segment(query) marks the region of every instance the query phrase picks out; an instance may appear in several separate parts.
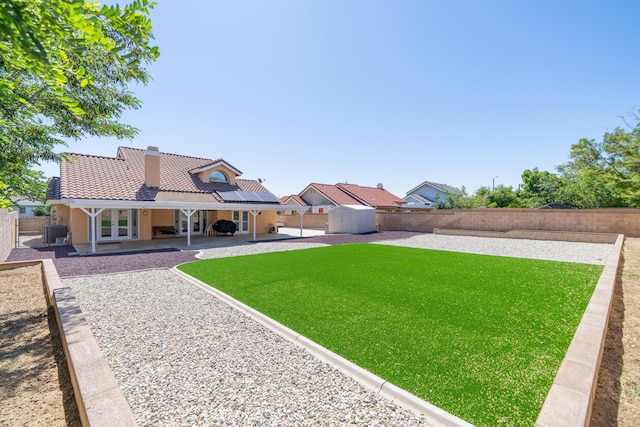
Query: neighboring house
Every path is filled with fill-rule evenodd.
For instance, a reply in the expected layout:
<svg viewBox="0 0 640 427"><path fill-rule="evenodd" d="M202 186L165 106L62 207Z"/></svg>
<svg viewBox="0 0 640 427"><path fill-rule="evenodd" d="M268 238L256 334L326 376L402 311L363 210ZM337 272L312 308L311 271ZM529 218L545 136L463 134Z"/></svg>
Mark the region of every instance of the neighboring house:
<svg viewBox="0 0 640 427"><path fill-rule="evenodd" d="M47 202L56 205L57 222L68 226L73 244L91 242L95 252L95 242L121 240L140 240L187 235L189 245L191 234L203 234L209 225L221 219L233 221L237 228L236 233L268 233L276 222L276 211L283 209L277 198L256 180L239 179L242 172L222 159L214 160L159 152L157 148L151 146L144 150L119 146L116 157L105 157L81 154L67 154L61 161L59 178L50 178Z"/></svg>
<svg viewBox="0 0 640 427"><path fill-rule="evenodd" d="M438 204L447 200L447 195L450 194L463 196L465 194L460 190L454 187L448 185L425 181L408 192L404 198L404 202L403 207L414 208L435 208Z"/></svg>
<svg viewBox="0 0 640 427"><path fill-rule="evenodd" d="M11 197L12 209L18 211L20 216L35 216L34 212L36 208L44 208L45 204L36 201L32 201L22 197Z"/></svg>
<svg viewBox="0 0 640 427"><path fill-rule="evenodd" d="M296 195L289 195L280 197L280 201L281 205L286 205L298 207L306 207L308 211L311 208L306 203L300 196ZM288 215L295 213L292 209L285 209L279 212L281 213L279 214Z"/></svg>
<svg viewBox="0 0 640 427"><path fill-rule="evenodd" d="M337 206L348 205L360 205L372 207L379 209L399 208L404 201L383 188L381 184L376 187L366 187L353 184L340 183L335 185L312 183L307 186L303 191L299 193L296 200L300 200L308 206L310 206L313 213L326 213L331 209ZM289 196L289 202L292 196Z"/></svg>
<svg viewBox="0 0 640 427"><path fill-rule="evenodd" d="M562 203L552 202L538 208L539 209L577 209L573 206L568 205Z"/></svg>

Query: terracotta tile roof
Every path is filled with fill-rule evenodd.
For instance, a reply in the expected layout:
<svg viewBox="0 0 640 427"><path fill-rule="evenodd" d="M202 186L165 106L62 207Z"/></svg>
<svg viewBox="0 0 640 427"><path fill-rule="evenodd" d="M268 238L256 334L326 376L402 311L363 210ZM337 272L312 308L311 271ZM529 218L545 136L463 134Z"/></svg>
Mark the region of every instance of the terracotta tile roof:
<svg viewBox="0 0 640 427"><path fill-rule="evenodd" d="M171 193L194 193L203 195L190 199L206 200L216 203L225 203L215 192L220 191L242 191L271 192L255 180L236 179L236 184L216 182L204 182L188 171L204 168L210 165L222 162L226 164L233 170L238 170L221 159L215 160L165 153L160 153L160 188L152 190L145 185L144 168L145 150L119 146L117 158L68 153L69 160L63 159L61 163L60 190L60 197L82 199L146 201L158 200L169 201L181 199L186 197L171 199Z"/></svg>
<svg viewBox="0 0 640 427"><path fill-rule="evenodd" d="M47 186L46 199L49 200L60 200L60 177L50 177L47 182Z"/></svg>
<svg viewBox="0 0 640 427"><path fill-rule="evenodd" d="M297 205L302 206L307 206L307 203L298 195L287 195L289 196L284 196L280 197L280 202L281 204L285 204L290 200L296 203Z"/></svg>
<svg viewBox="0 0 640 427"><path fill-rule="evenodd" d="M331 185L315 183L311 183L307 188L300 193L300 195L304 200L304 194L308 189L312 188L319 192L332 202L337 205L357 205L362 203L341 190L335 185Z"/></svg>
<svg viewBox="0 0 640 427"><path fill-rule="evenodd" d="M311 187L319 192L336 205L362 205L376 207L398 207L404 203L404 200L381 188L375 187L366 187L353 184L345 184L341 183L334 185L312 183L299 194L303 199L305 194Z"/></svg>
<svg viewBox="0 0 640 427"><path fill-rule="evenodd" d="M340 183L336 185L336 187L357 199L363 204L374 207L398 207L406 202L383 188L361 186L353 184L346 184Z"/></svg>

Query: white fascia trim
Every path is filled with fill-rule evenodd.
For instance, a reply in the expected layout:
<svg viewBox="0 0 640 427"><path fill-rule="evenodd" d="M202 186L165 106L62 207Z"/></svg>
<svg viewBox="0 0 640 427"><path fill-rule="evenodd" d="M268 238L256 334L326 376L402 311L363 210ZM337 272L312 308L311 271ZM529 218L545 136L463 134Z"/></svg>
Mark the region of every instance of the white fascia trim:
<svg viewBox="0 0 640 427"><path fill-rule="evenodd" d="M185 209L208 210L284 210L306 211L309 207L295 207L287 205L259 204L223 203L200 203L178 202L131 201L107 200L69 199L62 199L60 203L71 206L69 208L103 208L107 207L114 208L137 209Z"/></svg>
<svg viewBox="0 0 640 427"><path fill-rule="evenodd" d="M198 173L206 171L211 170L221 165L222 165L236 174L236 176L241 176L242 172L238 170L225 161L224 160L220 160L220 161L215 162L203 167L196 168L189 170L189 172L194 173Z"/></svg>

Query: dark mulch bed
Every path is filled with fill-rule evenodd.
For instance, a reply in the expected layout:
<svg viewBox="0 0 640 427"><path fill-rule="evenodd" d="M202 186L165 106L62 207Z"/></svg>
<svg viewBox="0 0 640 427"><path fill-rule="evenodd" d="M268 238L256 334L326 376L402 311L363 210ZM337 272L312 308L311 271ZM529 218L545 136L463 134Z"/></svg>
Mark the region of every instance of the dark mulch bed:
<svg viewBox="0 0 640 427"><path fill-rule="evenodd" d="M111 273L140 270L153 268L172 267L187 262L195 260L196 251L180 251L176 249L167 249L109 254L102 254L79 256L69 255L77 250L71 245L38 248L25 248L13 249L6 261L19 261L52 258L60 277L64 277ZM397 231L384 231L366 234L354 235L345 234L323 235L306 238L298 238L280 241L284 243L288 241L295 240L333 245L349 243L365 243L382 240L388 240L405 238L424 233Z"/></svg>
<svg viewBox="0 0 640 427"><path fill-rule="evenodd" d="M84 256L70 256L69 254L76 251L72 245L63 246L36 248L27 248L13 249L6 261L19 261L52 258L60 277L64 277L111 273L148 269L153 268L172 267L182 263L195 260L196 251L181 251L174 249L166 249L150 251L131 252L112 254L100 254Z"/></svg>

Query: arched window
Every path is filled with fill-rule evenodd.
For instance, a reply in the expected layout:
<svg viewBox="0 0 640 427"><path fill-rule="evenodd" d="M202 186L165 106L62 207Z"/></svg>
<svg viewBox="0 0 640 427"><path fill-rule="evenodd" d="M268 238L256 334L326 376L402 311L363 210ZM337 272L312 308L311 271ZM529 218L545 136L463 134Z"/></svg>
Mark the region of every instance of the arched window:
<svg viewBox="0 0 640 427"><path fill-rule="evenodd" d="M226 175L222 172L218 170L214 170L210 175L209 178L209 182L228 182L228 179Z"/></svg>

